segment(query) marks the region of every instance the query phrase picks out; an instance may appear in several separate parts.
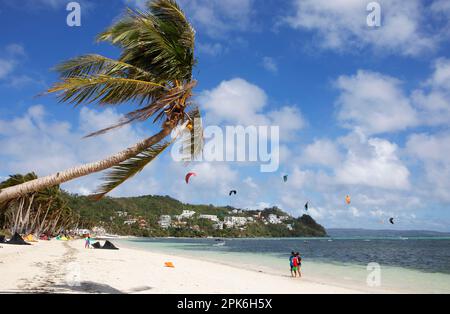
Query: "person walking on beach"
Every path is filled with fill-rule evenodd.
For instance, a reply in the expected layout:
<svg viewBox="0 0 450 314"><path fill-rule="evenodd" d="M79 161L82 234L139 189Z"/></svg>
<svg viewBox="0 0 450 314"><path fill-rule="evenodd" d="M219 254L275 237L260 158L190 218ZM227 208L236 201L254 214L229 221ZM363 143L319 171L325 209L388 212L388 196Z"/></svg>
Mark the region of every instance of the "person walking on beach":
<svg viewBox="0 0 450 314"><path fill-rule="evenodd" d="M302 259L300 253L298 252L294 255L296 255L297 265L297 272L300 278L302 277L301 270L302 263Z"/></svg>
<svg viewBox="0 0 450 314"><path fill-rule="evenodd" d="M295 258L295 252L292 251L291 254L290 258L289 256L290 268L291 276L294 277L294 261L293 261Z"/></svg>
<svg viewBox="0 0 450 314"><path fill-rule="evenodd" d="M91 240L90 235L87 235L85 239L85 249L89 249L90 248L90 244Z"/></svg>
<svg viewBox="0 0 450 314"><path fill-rule="evenodd" d="M298 274L299 259L298 258L297 253L294 253L294 255L292 261L292 269L293 277L296 278Z"/></svg>

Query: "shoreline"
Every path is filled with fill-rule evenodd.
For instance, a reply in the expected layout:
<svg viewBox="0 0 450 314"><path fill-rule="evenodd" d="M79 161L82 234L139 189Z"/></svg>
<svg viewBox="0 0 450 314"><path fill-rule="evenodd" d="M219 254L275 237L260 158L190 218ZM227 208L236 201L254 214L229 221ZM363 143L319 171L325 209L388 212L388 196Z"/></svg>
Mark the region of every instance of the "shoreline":
<svg viewBox="0 0 450 314"><path fill-rule="evenodd" d="M224 264L171 254L151 252L122 246L119 251L84 249L83 240L64 242L53 240L48 242L41 241L27 247L4 245L0 250L0 293L105 293L109 294L134 293L193 294L310 294L318 293L331 294L356 294L367 293L367 291L342 287L337 284L313 282L309 279L294 279L289 276L279 276L254 270L243 269ZM176 268L164 268L164 263L171 261Z"/></svg>

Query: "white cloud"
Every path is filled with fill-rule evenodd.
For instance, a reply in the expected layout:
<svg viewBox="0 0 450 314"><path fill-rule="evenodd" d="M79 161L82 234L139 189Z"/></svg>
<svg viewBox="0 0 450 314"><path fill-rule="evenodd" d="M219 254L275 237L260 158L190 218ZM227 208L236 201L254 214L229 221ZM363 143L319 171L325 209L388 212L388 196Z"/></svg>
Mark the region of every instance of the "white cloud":
<svg viewBox="0 0 450 314"><path fill-rule="evenodd" d="M336 104L339 106L338 119L343 122L345 127L352 129L359 129L367 134L373 134L397 131L403 130L409 127L414 126L418 123L417 113L411 105L409 99L404 93L401 88L401 82L394 78L377 73L359 70L355 76L343 76L339 77L336 83L336 87L340 90L340 95Z"/></svg>
<svg viewBox="0 0 450 314"><path fill-rule="evenodd" d="M409 155L417 159L423 163L425 171L425 175L427 182L426 186L430 187L425 192L438 197L446 202L450 202L450 132L431 135L427 134L414 134L409 137L406 146L406 150Z"/></svg>
<svg viewBox="0 0 450 314"><path fill-rule="evenodd" d="M19 62L19 57L25 57L25 51L22 45L14 43L8 45L3 48L4 52L0 53L0 80L8 78L13 73Z"/></svg>
<svg viewBox="0 0 450 314"><path fill-rule="evenodd" d="M180 3L182 7L186 12L195 27L199 29L203 32L214 38L222 38L231 32L236 31L245 31L249 29L252 24L253 5L255 1L251 0L229 0L225 1L219 0L181 0Z"/></svg>
<svg viewBox="0 0 450 314"><path fill-rule="evenodd" d="M268 71L272 73L278 73L278 66L276 62L273 58L269 57L264 57L262 63L263 67Z"/></svg>
<svg viewBox="0 0 450 314"><path fill-rule="evenodd" d="M198 47L199 52L207 55L214 56L218 56L224 53L226 49L227 48L224 48L222 44L218 43L200 43L199 42Z"/></svg>
<svg viewBox="0 0 450 314"><path fill-rule="evenodd" d="M199 102L206 111L206 117L205 119L208 124L215 124L219 125L223 123L231 125L256 126L261 125L270 126L275 125L280 126L281 134L281 139L291 139L294 132L302 129L307 125L299 109L293 106L285 106L273 111L265 112L266 107L268 107L268 97L264 90L257 86L241 78L236 78L231 80L221 82L215 89L203 91L199 97Z"/></svg>
<svg viewBox="0 0 450 314"><path fill-rule="evenodd" d="M284 18L285 22L294 29L310 31L315 33L322 48L343 51L351 51L368 47L374 48L378 52L406 55L415 55L435 49L438 43L439 37L432 32L425 32L423 17L431 10L418 0L383 0L379 1L382 12L382 26L376 29L370 29L367 25L366 19L368 14L366 7L369 2L362 0L337 0L333 1L323 0L294 0L295 14ZM437 30L437 32L444 32L445 28Z"/></svg>
<svg viewBox="0 0 450 314"><path fill-rule="evenodd" d="M423 87L414 91L411 96L412 101L415 105L420 113L422 123L428 125L441 125L439 124L448 125L450 122L450 59L440 58L434 62L433 67L434 72L429 79L425 82Z"/></svg>
<svg viewBox="0 0 450 314"><path fill-rule="evenodd" d="M372 138L367 140L361 139L355 139L353 135L343 140L348 149L347 156L344 162L335 169L336 182L340 184L351 185L357 185L384 189L405 190L410 188L410 184L409 179L410 173L408 169L401 161L397 154L398 149L397 145L386 140L376 138Z"/></svg>
<svg viewBox="0 0 450 314"><path fill-rule="evenodd" d="M309 164L314 164L326 166L333 167L338 165L342 159L341 153L339 151L337 144L330 140L326 139L320 139L322 140L317 140L313 143L307 146L302 151L302 155L301 159L304 163Z"/></svg>

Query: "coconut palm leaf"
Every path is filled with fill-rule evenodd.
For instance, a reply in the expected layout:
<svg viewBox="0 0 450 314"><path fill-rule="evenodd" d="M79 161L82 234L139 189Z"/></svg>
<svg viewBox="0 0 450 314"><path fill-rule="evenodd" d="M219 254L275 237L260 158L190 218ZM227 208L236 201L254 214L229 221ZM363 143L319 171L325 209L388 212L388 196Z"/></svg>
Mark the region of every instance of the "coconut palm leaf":
<svg viewBox="0 0 450 314"><path fill-rule="evenodd" d="M69 78L54 85L48 92L62 92L59 96L60 102L68 102L77 105L84 103L90 103L97 102L100 104L118 104L130 101L136 100L141 103L145 101L150 101L155 98L157 93L159 93L163 87L157 83L125 78L120 78L103 75L99 75L87 78Z"/></svg>
<svg viewBox="0 0 450 314"><path fill-rule="evenodd" d="M151 162L161 154L167 147L171 145L171 142L165 142L167 143L159 144L155 145L142 152L136 156L127 160L112 168L110 172L105 175L104 179L106 182L102 185L100 187L92 197L94 199L98 200L102 198L107 194L127 180L131 178L140 172Z"/></svg>
<svg viewBox="0 0 450 314"><path fill-rule="evenodd" d="M88 77L92 75L103 75L115 77L120 77L133 78L138 80L151 81L157 82L158 80L151 73L127 63L112 59L96 54L88 54L71 59L62 63L55 67L55 70L59 73L62 78L71 78Z"/></svg>
<svg viewBox="0 0 450 314"><path fill-rule="evenodd" d="M115 24L98 36L98 41L108 41L118 46L123 50L120 60L150 72L160 79L169 81L180 80L190 80L192 76L192 69L195 64L194 51L195 31L175 1L169 0L157 0L148 2L149 12L128 10L127 17Z"/></svg>
<svg viewBox="0 0 450 314"><path fill-rule="evenodd" d="M202 120L201 113L198 107L196 107L188 113L187 113L189 121L188 126L185 130L185 133L182 138L183 140L182 147L184 159L185 162L193 161L202 154L204 145L204 141L203 126Z"/></svg>

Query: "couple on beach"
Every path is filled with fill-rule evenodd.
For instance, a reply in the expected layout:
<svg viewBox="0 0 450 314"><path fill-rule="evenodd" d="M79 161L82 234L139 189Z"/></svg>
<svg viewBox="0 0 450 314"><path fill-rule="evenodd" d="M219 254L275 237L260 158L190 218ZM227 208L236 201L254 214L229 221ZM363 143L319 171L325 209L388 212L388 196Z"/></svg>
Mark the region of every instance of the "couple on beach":
<svg viewBox="0 0 450 314"><path fill-rule="evenodd" d="M301 265L302 259L299 252L291 252L291 255L289 259L290 263L291 275L293 277L302 277L301 272Z"/></svg>

